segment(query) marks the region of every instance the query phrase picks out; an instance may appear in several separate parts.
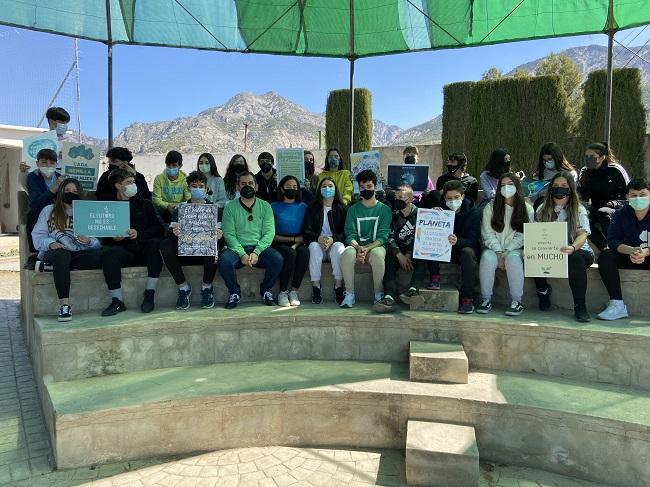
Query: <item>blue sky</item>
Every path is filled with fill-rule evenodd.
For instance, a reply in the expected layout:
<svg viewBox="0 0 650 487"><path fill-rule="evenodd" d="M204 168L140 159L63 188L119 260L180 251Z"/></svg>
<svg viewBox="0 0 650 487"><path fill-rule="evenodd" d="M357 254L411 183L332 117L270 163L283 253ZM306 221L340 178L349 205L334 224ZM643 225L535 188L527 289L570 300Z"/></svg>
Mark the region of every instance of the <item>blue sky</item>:
<svg viewBox="0 0 650 487"><path fill-rule="evenodd" d="M195 114L207 108L222 104L239 92L248 91L260 94L269 91L275 91L314 112L323 112L329 90L348 87L348 62L344 60L210 52L193 50L117 45L114 49L114 133L136 121L157 121ZM478 79L492 65L506 72L518 65L570 47L591 44L607 44L603 34L440 51L416 53L362 59L356 62L355 85L370 89L373 96L373 117L406 129L427 121L442 112L442 88L450 82ZM0 55L4 66L14 66L0 76L0 91L3 101L0 105L0 124L33 124L48 103L72 62L73 40L62 36L0 27ZM106 137L106 46L88 41L79 41L82 130L90 136ZM70 79L57 101L66 107L74 104L75 83ZM617 35L623 39L628 33L622 32Z"/></svg>

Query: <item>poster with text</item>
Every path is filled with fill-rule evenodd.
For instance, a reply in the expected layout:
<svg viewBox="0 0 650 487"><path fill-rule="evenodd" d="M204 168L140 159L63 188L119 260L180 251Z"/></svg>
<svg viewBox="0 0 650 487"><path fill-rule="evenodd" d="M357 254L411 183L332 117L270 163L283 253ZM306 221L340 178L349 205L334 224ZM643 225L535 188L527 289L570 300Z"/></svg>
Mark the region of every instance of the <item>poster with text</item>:
<svg viewBox="0 0 650 487"><path fill-rule="evenodd" d="M567 245L567 222L544 222L540 223L524 223L524 249L525 277L568 278L568 254L561 252L560 248Z"/></svg>
<svg viewBox="0 0 650 487"><path fill-rule="evenodd" d="M181 204L178 208L178 220L180 232L178 238L178 256L218 256L216 232L218 227L218 206L210 204Z"/></svg>
<svg viewBox="0 0 650 487"><path fill-rule="evenodd" d="M73 202L73 222L75 234L80 235L96 237L125 237L130 227L130 216L129 203L125 201L100 201L78 200Z"/></svg>
<svg viewBox="0 0 650 487"><path fill-rule="evenodd" d="M402 184L406 184L412 187L413 191L420 193L427 190L429 166L425 164L388 164L388 186L394 190Z"/></svg>
<svg viewBox="0 0 650 487"><path fill-rule="evenodd" d="M451 258L452 246L449 241L448 236L453 234L455 217L455 211L418 208L417 219L414 243L413 258L418 259L446 262L450 262Z"/></svg>
<svg viewBox="0 0 650 487"><path fill-rule="evenodd" d="M63 176L77 179L81 184L84 190L89 191L96 191L100 157L100 148L95 145L80 143L62 142L62 172Z"/></svg>
<svg viewBox="0 0 650 487"><path fill-rule="evenodd" d="M276 149L276 158L277 178L278 184L285 176L290 175L296 177L302 186L305 178L304 161L304 149L300 148L286 148L284 149Z"/></svg>
<svg viewBox="0 0 650 487"><path fill-rule="evenodd" d="M369 151L365 152L355 153L350 154L350 164L353 183L353 194L359 194L359 187L355 177L362 171L365 170L371 170L377 175L378 181L376 188L376 191L383 192L383 185L380 179L380 151Z"/></svg>
<svg viewBox="0 0 650 487"><path fill-rule="evenodd" d="M55 131L47 131L23 139L22 160L31 166L31 170L37 169L36 160L38 152L42 149L49 149L54 150L58 159L59 149L59 145L57 136Z"/></svg>

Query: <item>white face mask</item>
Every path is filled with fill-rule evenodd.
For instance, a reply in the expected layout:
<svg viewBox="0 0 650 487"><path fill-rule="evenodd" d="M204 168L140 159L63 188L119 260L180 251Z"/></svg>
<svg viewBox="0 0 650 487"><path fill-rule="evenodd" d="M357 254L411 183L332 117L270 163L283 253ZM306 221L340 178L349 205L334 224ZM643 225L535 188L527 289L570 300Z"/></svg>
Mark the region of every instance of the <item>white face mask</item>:
<svg viewBox="0 0 650 487"><path fill-rule="evenodd" d="M454 199L452 200L446 200L446 205L449 209L454 211L457 212L460 208L462 205L462 199Z"/></svg>
<svg viewBox="0 0 650 487"><path fill-rule="evenodd" d="M500 188L500 192L503 197L505 198L509 198L515 195L517 191L515 186L513 185L505 185Z"/></svg>
<svg viewBox="0 0 650 487"><path fill-rule="evenodd" d="M136 184L132 183L127 185L126 185L123 190L124 196L128 198L130 198L136 195L138 190Z"/></svg>
<svg viewBox="0 0 650 487"><path fill-rule="evenodd" d="M39 170L42 175L47 178L49 178L55 173L56 169L57 168L49 167L40 167Z"/></svg>

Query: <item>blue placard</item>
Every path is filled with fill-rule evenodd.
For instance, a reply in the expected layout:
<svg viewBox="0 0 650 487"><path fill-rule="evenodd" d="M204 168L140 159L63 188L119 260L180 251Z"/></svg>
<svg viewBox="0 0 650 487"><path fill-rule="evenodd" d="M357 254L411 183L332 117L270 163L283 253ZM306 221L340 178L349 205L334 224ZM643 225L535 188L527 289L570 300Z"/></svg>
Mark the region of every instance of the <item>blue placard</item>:
<svg viewBox="0 0 650 487"><path fill-rule="evenodd" d="M96 237L121 237L126 236L130 226L130 218L129 203L125 201L93 201L79 200L73 202L73 221L74 231L76 235L80 235Z"/></svg>
<svg viewBox="0 0 650 487"><path fill-rule="evenodd" d="M429 166L424 164L388 164L388 184L392 189L396 189L402 184L408 184L413 190L413 191L418 193L426 191L428 183L428 178Z"/></svg>

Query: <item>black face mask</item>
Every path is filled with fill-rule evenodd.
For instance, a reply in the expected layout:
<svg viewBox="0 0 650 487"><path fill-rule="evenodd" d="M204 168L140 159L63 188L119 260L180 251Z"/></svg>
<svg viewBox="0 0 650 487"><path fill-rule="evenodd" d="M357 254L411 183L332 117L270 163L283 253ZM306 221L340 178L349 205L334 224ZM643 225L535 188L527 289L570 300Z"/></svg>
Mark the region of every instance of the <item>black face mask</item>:
<svg viewBox="0 0 650 487"><path fill-rule="evenodd" d="M402 200L396 199L395 199L393 203L393 206L395 210L400 211L404 210L407 206L407 202Z"/></svg>
<svg viewBox="0 0 650 487"><path fill-rule="evenodd" d="M250 199L254 197L255 195L255 189L251 186L248 186L248 185L241 188L240 193L241 196L246 199Z"/></svg>
<svg viewBox="0 0 650 487"><path fill-rule="evenodd" d="M448 163L447 167L448 173L452 174L458 170L460 166L456 165L449 165Z"/></svg>
<svg viewBox="0 0 650 487"><path fill-rule="evenodd" d="M304 166L305 168L305 172L307 175L311 175L313 174L315 169L314 166L314 162L305 162Z"/></svg>
<svg viewBox="0 0 650 487"><path fill-rule="evenodd" d="M368 200L372 198L374 196L375 192L374 190L365 189L360 191L360 195L362 199Z"/></svg>
<svg viewBox="0 0 650 487"><path fill-rule="evenodd" d="M70 192L66 192L63 196L63 202L69 205L70 205L75 201L80 199L79 195Z"/></svg>
<svg viewBox="0 0 650 487"><path fill-rule="evenodd" d="M291 199L293 200L296 198L297 194L297 190L295 189L284 189L283 191L284 195L287 199Z"/></svg>
<svg viewBox="0 0 650 487"><path fill-rule="evenodd" d="M260 164L260 167L263 173L267 173L271 171L273 166L272 165L272 164L268 162L264 162Z"/></svg>
<svg viewBox="0 0 650 487"><path fill-rule="evenodd" d="M233 171L237 174L238 174L245 171L245 165L241 164L234 164L233 167Z"/></svg>
<svg viewBox="0 0 650 487"><path fill-rule="evenodd" d="M550 191L551 196L556 197L554 198L561 199L570 196L571 192L570 188L558 187L552 187Z"/></svg>
<svg viewBox="0 0 650 487"><path fill-rule="evenodd" d="M407 155L406 157L405 155L404 162L406 164L415 164L415 156L413 155Z"/></svg>

